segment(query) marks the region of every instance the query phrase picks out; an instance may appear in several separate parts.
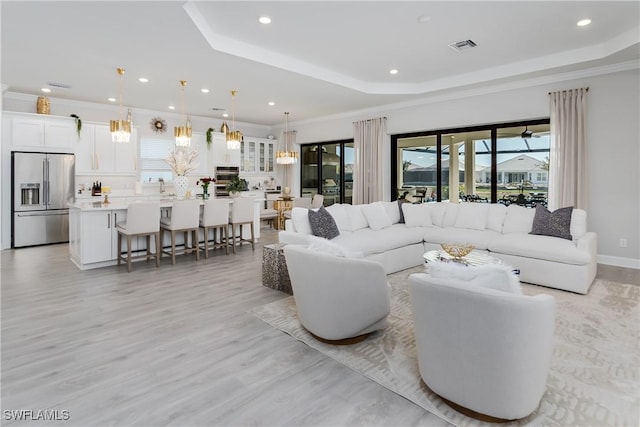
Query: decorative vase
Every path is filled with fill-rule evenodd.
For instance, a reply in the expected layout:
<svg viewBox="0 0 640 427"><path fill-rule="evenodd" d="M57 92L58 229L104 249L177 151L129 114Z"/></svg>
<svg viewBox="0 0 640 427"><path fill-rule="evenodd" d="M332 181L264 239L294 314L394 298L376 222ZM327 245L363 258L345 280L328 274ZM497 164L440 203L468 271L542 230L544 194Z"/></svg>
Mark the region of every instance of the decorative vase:
<svg viewBox="0 0 640 427"><path fill-rule="evenodd" d="M205 187L203 185L203 200L205 200L209 199L208 185L207 187Z"/></svg>
<svg viewBox="0 0 640 427"><path fill-rule="evenodd" d="M185 198L185 195L188 187L189 181L187 177L185 176L177 176L174 180L175 192L177 199L181 200Z"/></svg>
<svg viewBox="0 0 640 427"><path fill-rule="evenodd" d="M37 103L36 107L38 115L39 114L43 114L47 115L50 114L50 102L48 98L43 96L39 96L37 99Z"/></svg>

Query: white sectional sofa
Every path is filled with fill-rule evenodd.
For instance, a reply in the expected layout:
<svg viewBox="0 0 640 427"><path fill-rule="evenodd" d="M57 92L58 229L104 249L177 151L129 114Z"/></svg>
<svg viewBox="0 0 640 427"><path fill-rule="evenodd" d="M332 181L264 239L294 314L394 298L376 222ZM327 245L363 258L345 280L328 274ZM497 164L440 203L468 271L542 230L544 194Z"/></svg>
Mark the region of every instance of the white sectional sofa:
<svg viewBox="0 0 640 427"><path fill-rule="evenodd" d="M520 271L521 281L583 294L587 293L596 274L597 234L587 231L587 215L584 210L574 209L571 218L571 240L555 237L530 234L536 210L513 205L508 207L498 204L472 203L447 203L399 204L395 202L376 202L366 205L335 204L326 208L336 222L340 235L330 241L352 253L361 253L364 258L377 261L382 264L387 274L420 265L426 251L439 249L441 243L470 243L478 250L485 251ZM279 233L279 242L289 244L307 244L307 235L311 234L307 208L294 208L291 219L286 221L285 229ZM401 209L405 222L401 224Z"/></svg>

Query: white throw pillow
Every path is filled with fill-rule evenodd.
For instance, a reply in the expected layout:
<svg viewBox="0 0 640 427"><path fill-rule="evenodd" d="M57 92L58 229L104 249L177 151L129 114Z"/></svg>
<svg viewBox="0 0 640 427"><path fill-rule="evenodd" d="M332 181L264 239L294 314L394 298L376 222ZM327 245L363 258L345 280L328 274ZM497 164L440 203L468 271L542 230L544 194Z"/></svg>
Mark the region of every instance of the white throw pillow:
<svg viewBox="0 0 640 427"><path fill-rule="evenodd" d="M339 257L352 258L364 258L363 253L359 252L352 252L341 246L336 243L324 238L316 236L310 234L307 237L308 249L312 250L312 251L324 253Z"/></svg>
<svg viewBox="0 0 640 427"><path fill-rule="evenodd" d="M483 203L460 203L457 214L456 220L454 225L456 228L460 228L478 230L484 230L487 222L487 215L489 204Z"/></svg>
<svg viewBox="0 0 640 427"><path fill-rule="evenodd" d="M406 227L417 227L421 226L428 227L432 226L432 223L430 211L428 203L413 204L409 203L403 203L402 206L405 222Z"/></svg>
<svg viewBox="0 0 640 427"><path fill-rule="evenodd" d="M535 214L535 209L527 208L512 204L507 209L503 226L502 231L503 234L516 233L531 233L533 222Z"/></svg>
<svg viewBox="0 0 640 427"><path fill-rule="evenodd" d="M312 234L310 225L308 217L308 209L297 207L293 207L291 213L291 218L296 232L303 234Z"/></svg>
<svg viewBox="0 0 640 427"><path fill-rule="evenodd" d="M400 219L400 213L399 206L397 201L394 201L390 202L380 202L382 203L391 222L393 224L399 223Z"/></svg>
<svg viewBox="0 0 640 427"><path fill-rule="evenodd" d="M504 221L506 215L507 207L502 204L489 204L489 209L487 215L487 219L486 228L497 232L502 233L502 229Z"/></svg>
<svg viewBox="0 0 640 427"><path fill-rule="evenodd" d="M517 275L513 273L512 267L498 264L491 264L469 267L452 262L447 263L443 262L428 263L428 273L433 277L439 279L445 279L462 281L477 286L494 289L501 291L520 295L522 292L521 285Z"/></svg>
<svg viewBox="0 0 640 427"><path fill-rule="evenodd" d="M373 203L361 205L362 212L364 215L370 228L373 230L380 230L384 228L390 227L392 223L382 202L375 202Z"/></svg>
<svg viewBox="0 0 640 427"><path fill-rule="evenodd" d="M570 226L570 232L573 240L577 240L586 234L587 230L587 214L585 210L573 208Z"/></svg>
<svg viewBox="0 0 640 427"><path fill-rule="evenodd" d="M363 228L367 228L369 224L368 224L367 220L362 211L362 205L356 205L344 204L344 206L348 215L350 226L350 231L355 231Z"/></svg>
<svg viewBox="0 0 640 427"><path fill-rule="evenodd" d="M429 207L431 214L432 224L439 227L443 227L443 222L448 203L438 202L433 203L429 203Z"/></svg>
<svg viewBox="0 0 640 427"><path fill-rule="evenodd" d="M451 203L447 202L443 203L446 207L446 208L442 222L442 227L454 227L457 217L458 210L459 206L459 203Z"/></svg>
<svg viewBox="0 0 640 427"><path fill-rule="evenodd" d="M334 204L325 208L331 215L334 219L340 231L350 231L351 227L348 214L344 204Z"/></svg>

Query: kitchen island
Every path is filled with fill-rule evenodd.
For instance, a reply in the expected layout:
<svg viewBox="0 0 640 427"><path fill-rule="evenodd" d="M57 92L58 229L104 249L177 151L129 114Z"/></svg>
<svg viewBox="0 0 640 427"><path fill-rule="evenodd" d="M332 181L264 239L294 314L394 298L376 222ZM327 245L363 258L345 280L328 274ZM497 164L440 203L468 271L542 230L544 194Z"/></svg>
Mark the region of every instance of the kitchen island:
<svg viewBox="0 0 640 427"><path fill-rule="evenodd" d="M98 268L117 264L118 252L124 252L122 248L117 248L118 234L116 227L117 223L126 221L128 204L157 199L160 203L161 218L170 216L172 204L176 201L170 198L152 197L140 197L112 198L110 203L102 203L103 198L81 199L69 205L69 248L71 261L81 270ZM260 207L265 199L255 198L254 215L255 238L260 239ZM136 239L132 242L133 250L146 250L146 239L143 237ZM181 232L176 236L177 244L183 244L183 236ZM164 247L168 247L170 243L168 234L162 243ZM243 237L250 238L250 231L245 228ZM203 235L200 231L199 240L203 240ZM229 203L233 203L234 198L228 198ZM155 251L154 243L151 242L152 250Z"/></svg>

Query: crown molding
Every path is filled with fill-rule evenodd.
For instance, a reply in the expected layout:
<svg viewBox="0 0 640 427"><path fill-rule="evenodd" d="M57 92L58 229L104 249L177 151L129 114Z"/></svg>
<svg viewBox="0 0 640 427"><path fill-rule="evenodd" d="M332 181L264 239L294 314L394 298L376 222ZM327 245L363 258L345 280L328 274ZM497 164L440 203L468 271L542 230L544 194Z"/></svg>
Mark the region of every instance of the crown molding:
<svg viewBox="0 0 640 427"><path fill-rule="evenodd" d="M290 122L290 125L302 125L341 119L351 119L369 116L373 114L386 113L390 111L470 97L498 93L513 90L551 84L626 71L640 69L640 60L633 60L620 63L561 73L545 76L526 79L505 83L500 83L469 89L450 90L443 94L427 96L418 99L363 109L329 115L305 120Z"/></svg>

